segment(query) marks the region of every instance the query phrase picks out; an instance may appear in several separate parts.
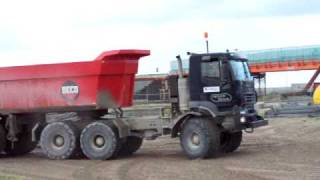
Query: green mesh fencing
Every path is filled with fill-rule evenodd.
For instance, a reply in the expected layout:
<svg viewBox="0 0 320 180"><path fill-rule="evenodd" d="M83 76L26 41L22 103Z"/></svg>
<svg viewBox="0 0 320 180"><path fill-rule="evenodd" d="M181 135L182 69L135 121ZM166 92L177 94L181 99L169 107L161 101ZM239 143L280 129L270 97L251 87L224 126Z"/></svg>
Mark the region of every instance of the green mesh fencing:
<svg viewBox="0 0 320 180"><path fill-rule="evenodd" d="M241 52L249 61L249 63L255 63L276 62L292 61L299 60L319 60L320 62L320 45L316 45L318 46L310 46L291 48L272 49L268 50L251 51L247 51Z"/></svg>

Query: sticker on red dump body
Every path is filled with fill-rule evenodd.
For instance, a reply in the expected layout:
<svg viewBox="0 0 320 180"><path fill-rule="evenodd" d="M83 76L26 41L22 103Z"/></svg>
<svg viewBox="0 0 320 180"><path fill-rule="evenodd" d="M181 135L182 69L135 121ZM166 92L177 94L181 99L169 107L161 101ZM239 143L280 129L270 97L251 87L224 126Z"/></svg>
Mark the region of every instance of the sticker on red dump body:
<svg viewBox="0 0 320 180"><path fill-rule="evenodd" d="M61 93L64 99L70 101L76 100L78 97L80 92L80 88L79 88L78 84L72 81L67 81L62 85L61 89Z"/></svg>

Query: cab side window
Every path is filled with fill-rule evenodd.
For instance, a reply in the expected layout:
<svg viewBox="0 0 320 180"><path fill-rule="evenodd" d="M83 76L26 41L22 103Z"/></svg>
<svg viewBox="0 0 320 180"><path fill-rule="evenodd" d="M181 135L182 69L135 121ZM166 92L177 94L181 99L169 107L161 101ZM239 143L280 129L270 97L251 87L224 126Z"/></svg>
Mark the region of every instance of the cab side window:
<svg viewBox="0 0 320 180"><path fill-rule="evenodd" d="M202 62L201 65L201 75L202 83L206 86L218 86L220 83L220 68L219 61L212 61L208 62Z"/></svg>

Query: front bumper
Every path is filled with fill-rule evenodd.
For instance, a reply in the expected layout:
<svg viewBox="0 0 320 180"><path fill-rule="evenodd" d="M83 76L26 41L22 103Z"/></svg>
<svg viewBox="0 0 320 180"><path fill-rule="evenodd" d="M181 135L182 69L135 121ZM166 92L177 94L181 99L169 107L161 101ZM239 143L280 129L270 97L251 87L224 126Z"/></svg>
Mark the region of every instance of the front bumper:
<svg viewBox="0 0 320 180"><path fill-rule="evenodd" d="M258 120L250 122L247 124L249 128L258 128L259 127L268 125L268 120L262 119L264 120Z"/></svg>
<svg viewBox="0 0 320 180"><path fill-rule="evenodd" d="M268 120L267 120L260 116L256 115L253 119L252 117L248 122L246 122L245 126L248 128L257 128L259 127L268 125Z"/></svg>

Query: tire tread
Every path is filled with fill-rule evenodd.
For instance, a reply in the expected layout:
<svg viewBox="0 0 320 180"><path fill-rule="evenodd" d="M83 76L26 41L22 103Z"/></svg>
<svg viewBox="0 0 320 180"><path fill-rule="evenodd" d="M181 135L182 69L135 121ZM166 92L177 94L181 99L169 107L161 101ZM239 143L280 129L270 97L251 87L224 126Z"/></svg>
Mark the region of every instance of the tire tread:
<svg viewBox="0 0 320 180"><path fill-rule="evenodd" d="M188 126L192 126L199 127L201 132L203 132L206 138L202 140L204 140L206 145L206 149L201 155L197 155L189 154L185 151L187 155L190 159L203 158L208 158L217 157L220 153L220 137L221 131L219 127L213 122L213 120L206 117L194 117L190 119L183 123L182 128L182 133L180 136L180 141L183 142L182 138L184 131L184 129ZM185 148L184 147L181 143L183 149Z"/></svg>
<svg viewBox="0 0 320 180"><path fill-rule="evenodd" d="M65 121L63 122L54 122L47 125L42 132L40 140L40 143L43 151L50 159L59 160L72 158L76 156L77 152L79 152L80 147L77 141L80 141L78 140L79 136L79 130L70 122ZM61 126L67 130L67 132L70 136L69 135L70 138L71 144L66 152L62 155L61 156L53 155L45 146L47 139L45 139L46 134L49 128L50 129L55 127L53 126Z"/></svg>
<svg viewBox="0 0 320 180"><path fill-rule="evenodd" d="M228 134L230 135L230 138L228 142L226 142L226 144L222 146L221 151L224 153L228 153L233 152L238 149L238 148L241 144L242 140L242 131L237 132Z"/></svg>
<svg viewBox="0 0 320 180"><path fill-rule="evenodd" d="M93 122L85 127L82 131L80 137L80 144L82 151L85 155L87 157L90 159L103 160L111 159L117 157L119 151L121 147L121 145L117 131L116 127L114 125L111 121L105 120L107 121L99 120L101 121L97 121ZM101 124L103 124L110 128L114 137L112 143L115 148L111 155L109 155L105 157L95 157L90 154L94 152L86 152L88 151L86 147L86 145L83 139L84 139L84 135L92 128L101 126Z"/></svg>

